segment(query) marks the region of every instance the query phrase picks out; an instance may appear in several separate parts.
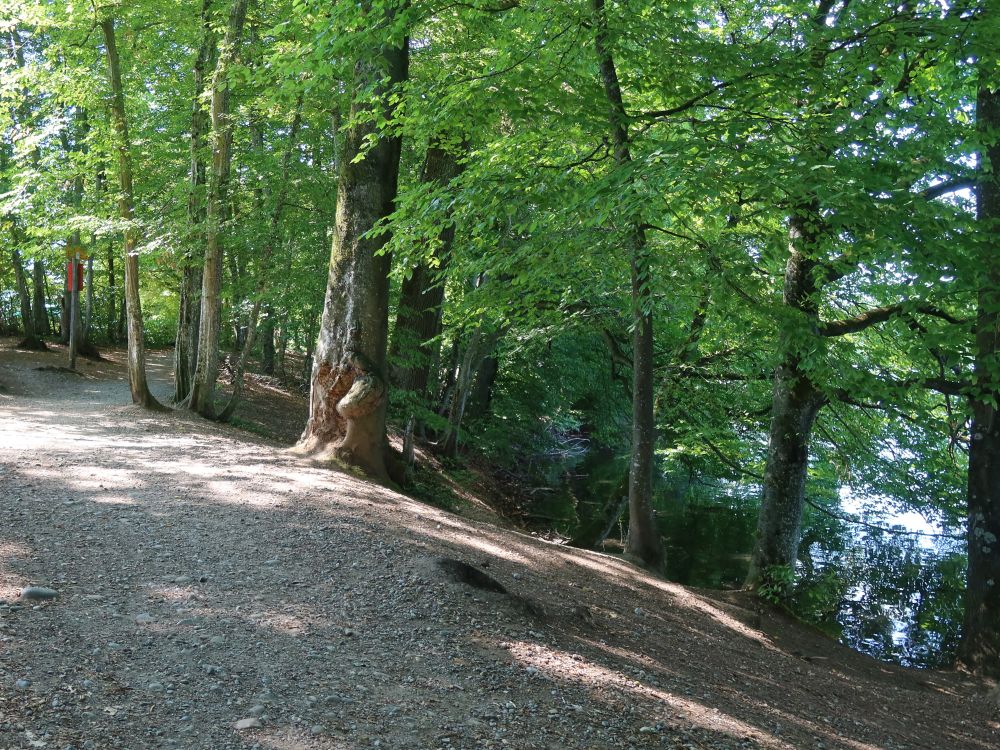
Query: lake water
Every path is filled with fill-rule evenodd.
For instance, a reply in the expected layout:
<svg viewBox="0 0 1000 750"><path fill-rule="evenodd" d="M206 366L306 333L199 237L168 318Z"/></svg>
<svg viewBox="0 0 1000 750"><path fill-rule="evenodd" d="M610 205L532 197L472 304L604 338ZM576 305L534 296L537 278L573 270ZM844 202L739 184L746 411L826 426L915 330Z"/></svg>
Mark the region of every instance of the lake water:
<svg viewBox="0 0 1000 750"><path fill-rule="evenodd" d="M852 647L880 659L909 666L934 667L951 663L960 634L965 568L964 545L958 540L886 532L844 521L807 506L799 555L798 580L791 606L797 615ZM738 588L743 582L754 540L759 489L689 476L667 476L659 480L654 503L668 553L667 577L682 584L712 588ZM533 467L539 486L528 509L531 516L570 537L605 509L609 499L619 493L628 458L600 452L583 452L538 460ZM911 531L939 532L935 524L913 513L879 519L876 525ZM832 514L857 516L865 504L845 490L829 510ZM621 540L624 531L619 523L611 530L609 541Z"/></svg>

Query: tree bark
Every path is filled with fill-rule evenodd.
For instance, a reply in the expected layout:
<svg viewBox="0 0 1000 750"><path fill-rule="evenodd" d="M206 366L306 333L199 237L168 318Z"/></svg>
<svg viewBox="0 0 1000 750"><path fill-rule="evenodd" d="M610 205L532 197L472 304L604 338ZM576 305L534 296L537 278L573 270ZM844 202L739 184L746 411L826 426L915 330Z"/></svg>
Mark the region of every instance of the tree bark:
<svg viewBox="0 0 1000 750"><path fill-rule="evenodd" d="M458 454L462 424L475 379L486 357L492 353L502 334L502 329L486 334L482 327L477 327L470 336L457 369L456 379L447 408L447 423L444 435L441 439L439 451L448 458L456 458Z"/></svg>
<svg viewBox="0 0 1000 750"><path fill-rule="evenodd" d="M441 316L444 293L443 273L447 266L455 234L455 226L447 218L433 249L434 264L423 261L417 264L403 282L389 353L392 383L398 389L411 392L417 401L426 405L431 368L436 360L440 344L437 339L441 332ZM462 172L458 150L438 144L428 146L420 181L444 187Z"/></svg>
<svg viewBox="0 0 1000 750"><path fill-rule="evenodd" d="M627 237L630 262L633 329L632 446L629 486L629 529L626 551L628 557L652 569L662 569L665 563L665 552L652 508L655 437L653 379L654 366L651 267L646 237L641 225L636 223ZM627 167L632 161L627 124L627 114L613 57L610 50L605 0L591 0L595 34L594 39L601 80L607 102L612 144L616 162L621 167Z"/></svg>
<svg viewBox="0 0 1000 750"><path fill-rule="evenodd" d="M262 301L268 289L268 271L275 247L279 241L279 231L289 188L289 180L292 158L295 151L299 129L301 125L301 111L303 96L299 94L289 133L287 145L283 155L279 187L270 218L259 260L259 274L255 285L253 302L246 329L245 337L241 345L232 378L232 396L219 417L223 421L230 420L242 396L246 366L255 341ZM273 326L269 334L273 353Z"/></svg>
<svg viewBox="0 0 1000 750"><path fill-rule="evenodd" d="M495 353L491 353L484 358L477 373L469 398L466 413L471 420L483 417L489 410L492 400L494 387L499 370L499 360Z"/></svg>
<svg viewBox="0 0 1000 750"><path fill-rule="evenodd" d="M809 444L813 425L824 400L801 365L802 336L816 337L819 323L815 277L815 261L811 260L810 252L817 239L814 228L818 218L815 203L794 210L789 222L789 258L786 264L782 304L794 312L792 330L784 332L783 359L775 370L772 400L768 451L763 486L763 496L758 518L757 537L745 586L752 591L766 585L779 587L779 596L788 593L781 588L789 579L771 576L777 567L794 570L800 538L809 458Z"/></svg>
<svg viewBox="0 0 1000 750"><path fill-rule="evenodd" d="M1000 408L1000 231L1000 91L991 90L986 80L987 60L996 61L995 50L980 60L981 78L977 99L977 127L985 145L979 159L980 178L977 188L977 220L982 223L981 255L976 333L976 352L974 386L971 398L973 416L968 471L968 566L963 635L958 654L960 662L971 670L1000 679Z"/></svg>
<svg viewBox="0 0 1000 750"><path fill-rule="evenodd" d="M595 513L593 517L584 523L569 542L571 546L587 549L595 549L605 540L621 517L628 503L629 472L625 472L623 477L606 501L601 513Z"/></svg>
<svg viewBox="0 0 1000 750"><path fill-rule="evenodd" d="M192 99L191 130L189 142L189 182L187 216L191 239L196 246L202 238L205 219L204 197L203 193L206 180L206 169L203 156L206 133L209 129L210 121L202 100L205 89L206 72L215 65L217 49L215 33L211 25L211 0L203 0L201 14L202 36L193 71L194 92ZM185 402L190 394L197 362L200 319L202 276L202 253L187 251L184 255L182 262L178 317L174 356L174 402Z"/></svg>
<svg viewBox="0 0 1000 750"><path fill-rule="evenodd" d="M215 388L218 377L221 317L221 286L223 255L222 231L228 212L227 193L232 154L232 124L230 120L228 74L239 47L246 15L248 0L234 0L223 45L219 53L211 84L212 165L206 207L206 244L202 278L202 287L197 360L191 391L190 408L207 418L215 418Z"/></svg>
<svg viewBox="0 0 1000 750"><path fill-rule="evenodd" d="M130 225L133 219L133 176L123 88L113 18L101 19L100 25L103 34L109 81L112 95L110 110L116 150L118 154L119 198L119 213L126 226L124 234L125 276L124 284L128 339L128 370L132 402L148 409L162 410L162 406L152 395L149 389L145 369L144 333L139 286L139 271L136 230Z"/></svg>
<svg viewBox="0 0 1000 750"><path fill-rule="evenodd" d="M19 347L35 350L43 350L47 348L36 332L33 314L31 296L19 248L14 244L11 249L11 260L15 275L18 296L20 304L20 312L21 322L24 333L24 339L19 343Z"/></svg>
<svg viewBox="0 0 1000 750"><path fill-rule="evenodd" d="M108 322L107 335L110 342L117 342L117 315L118 307L114 263L114 244L109 240L107 252L108 284Z"/></svg>
<svg viewBox="0 0 1000 750"><path fill-rule="evenodd" d="M275 370L275 321L274 312L270 305L266 305L264 319L261 328L261 371L267 375L273 375Z"/></svg>
<svg viewBox="0 0 1000 750"><path fill-rule="evenodd" d="M33 284L34 290L32 304L32 314L36 336L41 337L51 332L47 308L45 290L45 276L44 263L41 259L35 258L33 266Z"/></svg>
<svg viewBox="0 0 1000 750"><path fill-rule="evenodd" d="M374 106L358 100L374 87L381 100L391 89L406 80L408 73L408 40L404 38L402 47L387 48L355 63L352 88L356 96L339 171L336 218L323 315L312 369L309 419L299 444L301 451L337 459L380 480L387 480L385 417L387 400L386 361L390 256L378 253L388 239L385 234L375 237L365 236L377 223L392 212L396 196L401 142L399 136L380 135L369 118L359 118L363 108ZM391 97L386 97L384 117L391 121L396 107ZM384 11L387 25L393 24L396 10L390 4ZM366 142L378 137L377 143L365 151Z"/></svg>
<svg viewBox="0 0 1000 750"><path fill-rule="evenodd" d="M89 256L87 260L86 281L86 298L83 322L83 335L82 339L83 349L85 353L92 349L90 338L94 301L93 270L93 258Z"/></svg>

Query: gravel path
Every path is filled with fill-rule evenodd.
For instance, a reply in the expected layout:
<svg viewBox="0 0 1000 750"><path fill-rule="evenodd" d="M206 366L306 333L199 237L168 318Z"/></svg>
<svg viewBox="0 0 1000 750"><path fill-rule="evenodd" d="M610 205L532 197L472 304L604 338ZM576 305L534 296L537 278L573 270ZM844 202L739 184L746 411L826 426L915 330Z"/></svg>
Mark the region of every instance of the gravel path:
<svg viewBox="0 0 1000 750"><path fill-rule="evenodd" d="M298 749L562 748L848 748L852 750L996 748L1000 743L997 706L986 696L988 685L959 674L906 670L875 663L772 613L754 612L742 595L694 591L647 576L613 557L573 550L435 510L394 492L302 462L266 440L178 413L150 415L128 405L120 363L83 364L84 377L32 368L62 363L60 354L13 353L9 339L0 347L0 748L110 748ZM156 390L165 397L168 358L159 356L151 369ZM58 591L55 599L27 599L20 591L33 584Z"/></svg>

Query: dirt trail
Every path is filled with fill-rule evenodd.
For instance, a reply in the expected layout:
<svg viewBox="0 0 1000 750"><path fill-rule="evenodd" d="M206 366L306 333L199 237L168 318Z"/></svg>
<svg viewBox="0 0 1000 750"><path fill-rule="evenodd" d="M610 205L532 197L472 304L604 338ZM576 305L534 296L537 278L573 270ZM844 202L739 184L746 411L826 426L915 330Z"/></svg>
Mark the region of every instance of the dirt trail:
<svg viewBox="0 0 1000 750"><path fill-rule="evenodd" d="M1000 747L997 707L986 698L987 685L960 674L906 670L873 662L776 615L753 613L740 595L693 591L646 575L611 557L569 549L436 510L389 490L294 460L275 443L183 414L148 415L129 405L120 362L83 365L84 377L32 369L62 362L61 355L13 352L8 339L0 348L0 748L366 749L485 748L716 748L983 749ZM469 562L514 595L474 588L439 558ZM60 594L52 601L26 601L17 594L27 585L50 586ZM167 357L154 358L154 389L163 397L169 392Z"/></svg>

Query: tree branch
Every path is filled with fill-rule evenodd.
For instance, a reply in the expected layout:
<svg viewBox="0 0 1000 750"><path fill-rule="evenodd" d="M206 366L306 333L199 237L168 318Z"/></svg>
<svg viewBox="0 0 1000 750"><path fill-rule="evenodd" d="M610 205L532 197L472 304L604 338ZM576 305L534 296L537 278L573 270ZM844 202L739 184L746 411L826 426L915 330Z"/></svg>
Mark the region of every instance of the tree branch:
<svg viewBox="0 0 1000 750"><path fill-rule="evenodd" d="M732 80L719 82L708 89L692 97L679 105L666 109L641 112L633 115L633 119L639 120L658 119L672 116L686 111L693 108L705 99L738 83L744 82L760 76L758 73L749 72Z"/></svg>
<svg viewBox="0 0 1000 750"><path fill-rule="evenodd" d="M893 305L871 309L852 318L822 323L819 330L820 335L827 337L835 337L857 332L864 330L874 325L884 322L897 315L909 312L906 302ZM918 305L913 311L936 317L959 326L965 322L931 305Z"/></svg>
<svg viewBox="0 0 1000 750"><path fill-rule="evenodd" d="M702 440L705 444L722 463L739 474L745 475L763 482L764 476L742 467L733 460L728 457L706 437L702 436Z"/></svg>
<svg viewBox="0 0 1000 750"><path fill-rule="evenodd" d="M955 180L946 181L930 187L922 191L921 196L927 200L931 200L965 189L975 189L977 182L973 179L959 179Z"/></svg>

